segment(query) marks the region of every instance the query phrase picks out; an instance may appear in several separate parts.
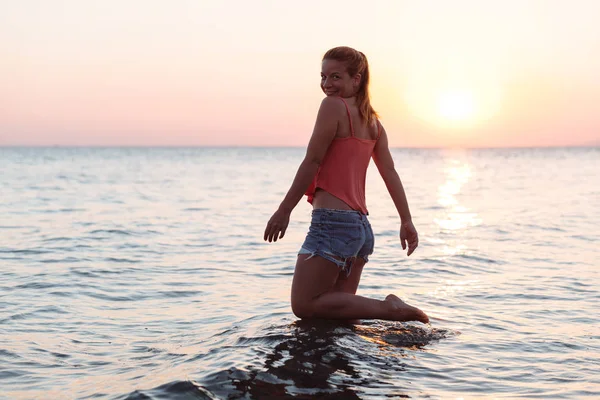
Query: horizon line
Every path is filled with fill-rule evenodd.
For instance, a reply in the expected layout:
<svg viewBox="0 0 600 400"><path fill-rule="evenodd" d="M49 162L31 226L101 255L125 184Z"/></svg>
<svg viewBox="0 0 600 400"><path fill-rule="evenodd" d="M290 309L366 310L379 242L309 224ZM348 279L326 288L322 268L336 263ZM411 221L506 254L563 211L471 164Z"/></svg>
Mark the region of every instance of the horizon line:
<svg viewBox="0 0 600 400"><path fill-rule="evenodd" d="M305 149L307 145L289 145L271 146L249 145L102 145L98 144L80 145L75 144L71 145L67 144L43 145L18 145L0 144L0 148L110 148L114 149L119 148L154 148L158 149L163 148L167 149L198 148L230 149L237 148L272 149ZM511 149L533 149L546 148L550 149L573 148L600 148L600 143L593 143L589 144L569 145L527 145L505 146L405 146L390 146L389 149L424 150L442 150L453 149L476 150Z"/></svg>

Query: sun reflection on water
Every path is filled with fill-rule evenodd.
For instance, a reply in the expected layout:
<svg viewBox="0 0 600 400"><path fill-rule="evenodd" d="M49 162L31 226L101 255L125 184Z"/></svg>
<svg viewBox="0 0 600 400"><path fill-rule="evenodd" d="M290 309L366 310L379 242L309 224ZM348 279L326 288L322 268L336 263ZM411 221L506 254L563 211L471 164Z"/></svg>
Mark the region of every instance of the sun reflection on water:
<svg viewBox="0 0 600 400"><path fill-rule="evenodd" d="M473 232L471 228L483 223L478 213L462 202L469 197L471 192L463 190L470 181L475 173L465 154L455 150L446 157L443 173L446 177L445 181L438 187L438 194L437 203L441 208L433 219L434 226L438 229L437 235L429 240L435 244L436 250L444 261L454 265L454 258L469 254L469 239ZM469 279L444 279L431 288L429 295L433 298L444 301L471 292L479 284L479 280ZM436 317L444 319L454 319L453 310L439 310L431 310Z"/></svg>
<svg viewBox="0 0 600 400"><path fill-rule="evenodd" d="M457 280L447 279L442 282L443 284L430 293L433 296L437 298L447 298L455 296L467 289L472 289L474 285L478 283L478 280L469 279L467 280Z"/></svg>
<svg viewBox="0 0 600 400"><path fill-rule="evenodd" d="M466 162L456 158L452 158L448 160L450 165L444 171L447 176L447 180L438 189L438 204L444 207L444 215L440 218L435 218L434 221L443 231L460 231L466 228L476 226L482 222L477 213L473 212L467 207L460 204L457 197L461 192L462 187L470 180L472 173L470 165ZM450 254L455 254L455 251L451 251ZM448 253L448 251L443 252Z"/></svg>

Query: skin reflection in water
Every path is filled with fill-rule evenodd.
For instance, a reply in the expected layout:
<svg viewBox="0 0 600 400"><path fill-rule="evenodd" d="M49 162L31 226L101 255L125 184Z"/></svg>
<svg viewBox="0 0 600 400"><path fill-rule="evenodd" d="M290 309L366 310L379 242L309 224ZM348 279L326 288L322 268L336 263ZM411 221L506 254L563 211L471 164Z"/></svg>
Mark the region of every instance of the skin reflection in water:
<svg viewBox="0 0 600 400"><path fill-rule="evenodd" d="M349 361L346 351L336 343L337 339L350 332L352 326L326 321L297 321L282 332L286 337L282 342L278 339L271 339L272 335L254 339L260 349L271 346L272 350L267 353L263 368L250 367L246 370L233 369L217 374L207 385L214 394L228 398L286 398L318 395L319 399L357 399L361 398L351 386L361 386L361 377Z"/></svg>
<svg viewBox="0 0 600 400"><path fill-rule="evenodd" d="M406 367L398 360L406 355L398 348L406 348L416 350L426 345L432 340L437 340L446 336L447 331L426 329L415 326L389 323L375 323L371 325L359 325L341 324L337 321L313 321L299 320L286 327L269 329L269 336L255 338L250 341L256 343L260 349L271 348L266 355L264 365L259 368L251 366L244 370L232 369L215 374L205 385L216 395L232 398L292 398L311 398L315 396L321 399L360 399L365 388L381 387L382 393L390 394L391 389L396 397L407 397L397 386L398 382L380 382L377 375L370 372L374 365L380 366L384 363L386 372L397 372L396 377L400 378ZM282 330L281 334L286 336L282 342L279 335L272 335L278 330ZM365 341L371 343L365 346Z"/></svg>

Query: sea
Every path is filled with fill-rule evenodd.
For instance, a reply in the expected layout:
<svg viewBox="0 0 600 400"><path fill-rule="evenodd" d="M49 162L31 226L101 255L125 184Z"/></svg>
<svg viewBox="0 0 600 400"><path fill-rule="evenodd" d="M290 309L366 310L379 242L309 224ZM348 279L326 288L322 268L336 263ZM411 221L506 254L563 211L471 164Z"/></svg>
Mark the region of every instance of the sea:
<svg viewBox="0 0 600 400"><path fill-rule="evenodd" d="M450 399L600 399L600 148L422 149L391 149L392 155L405 189L421 244L409 258L399 242L399 216L374 163L367 174L367 202L376 248L364 271L357 294L382 300L391 292L428 313L431 323L363 320L354 324L343 321L302 321L290 311L290 287L298 251L308 230L312 207L303 199L293 211L286 236L274 244L263 241L264 226L286 194L306 151L302 148L208 147L179 148L1 147L0 154L0 398L13 399L385 399L397 398Z"/></svg>

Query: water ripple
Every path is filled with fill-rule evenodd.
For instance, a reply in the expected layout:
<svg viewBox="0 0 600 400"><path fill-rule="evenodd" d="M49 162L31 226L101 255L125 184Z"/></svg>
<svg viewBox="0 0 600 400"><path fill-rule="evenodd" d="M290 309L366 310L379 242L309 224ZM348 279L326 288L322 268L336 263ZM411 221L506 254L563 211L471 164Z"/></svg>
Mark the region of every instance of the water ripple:
<svg viewBox="0 0 600 400"><path fill-rule="evenodd" d="M358 295L382 299L392 291L431 314L432 325L362 321L356 324L296 320L290 308L290 288L297 254L310 220L310 206L304 200L295 209L285 238L271 245L261 242L262 229L284 194L304 154L302 149L104 148L0 148L3 163L0 298L0 377L3 395L9 398L116 398L120 399L223 398L374 398L599 398L600 337L597 332L600 278L597 222L600 217L597 189L589 184L600 168L599 150L582 149L442 150L392 149L393 158L401 160L403 182L411 200L413 219L422 239L418 250L408 259L399 242L397 211L375 167L368 171L367 199L377 246L362 274ZM557 184L570 190L556 191Z"/></svg>

